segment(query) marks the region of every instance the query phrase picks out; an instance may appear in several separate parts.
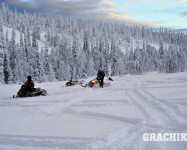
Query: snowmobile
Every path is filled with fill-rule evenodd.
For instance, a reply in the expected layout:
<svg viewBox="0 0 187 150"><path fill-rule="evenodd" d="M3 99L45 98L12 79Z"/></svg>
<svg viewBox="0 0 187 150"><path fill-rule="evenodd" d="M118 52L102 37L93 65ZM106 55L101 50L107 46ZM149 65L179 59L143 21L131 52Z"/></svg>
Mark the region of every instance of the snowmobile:
<svg viewBox="0 0 187 150"><path fill-rule="evenodd" d="M17 95L13 95L13 98L20 97L27 97L40 96L41 95L46 96L47 95L47 91L45 89L37 88L33 88L32 92L27 91L25 85L22 85L20 90L18 91Z"/></svg>
<svg viewBox="0 0 187 150"><path fill-rule="evenodd" d="M100 87L100 81L99 81L95 79L92 80L86 84L84 85L80 85L83 87L90 87L91 88L96 87ZM112 85L111 84L107 82L104 82L103 80L103 87L107 87Z"/></svg>
<svg viewBox="0 0 187 150"><path fill-rule="evenodd" d="M69 86L80 85L84 83L84 80L79 81L75 80L77 81L68 80L70 81L67 81L66 86Z"/></svg>

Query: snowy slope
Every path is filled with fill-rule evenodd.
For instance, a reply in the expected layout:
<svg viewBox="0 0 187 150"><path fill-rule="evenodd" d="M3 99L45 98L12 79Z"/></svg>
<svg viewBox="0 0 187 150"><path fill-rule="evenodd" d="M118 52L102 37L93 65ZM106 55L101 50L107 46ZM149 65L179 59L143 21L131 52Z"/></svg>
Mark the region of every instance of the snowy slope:
<svg viewBox="0 0 187 150"><path fill-rule="evenodd" d="M144 41L142 40L135 40L134 38L131 39L131 43L127 43L125 42L122 48L121 46L120 49L125 55L126 51L127 50L131 50L131 48L136 49L138 47L142 49L143 47L143 45ZM47 33L43 31L40 34L41 40L37 40L39 48L39 52L40 51L45 48L45 42L47 41L46 36ZM3 26L3 29L4 37L6 37L6 32L8 32L8 39L10 42L12 35L12 30L14 29L7 27ZM20 32L16 30L15 31L15 36L16 36L15 40L16 44L19 44L20 42ZM155 49L159 50L159 45L151 43L152 42L145 42L151 46L155 47ZM52 50L51 46L48 46L49 54L51 53L51 48ZM32 40L32 35L30 35L31 37L31 42ZM165 47L168 47L168 45L165 45ZM23 37L24 39L24 35L23 33Z"/></svg>
<svg viewBox="0 0 187 150"><path fill-rule="evenodd" d="M186 132L187 126L187 72L182 73L168 74L148 73L150 74L135 76L128 75L121 77L113 77L114 81L110 83L113 85L104 89L96 88L94 89L84 88L80 86L68 87L62 87L66 82L56 82L37 84L35 85L47 90L49 95L44 97L20 98L12 99L11 96L17 92L21 85L0 85L0 121L0 149L3 150L71 150L148 150L177 150L175 149L185 150L187 146L186 142L143 142L142 135L146 132Z"/></svg>
<svg viewBox="0 0 187 150"><path fill-rule="evenodd" d="M3 26L3 33L5 38L6 36L6 31L8 35L8 40L10 41L12 36L12 32L13 30L14 29L10 28ZM16 36L15 40L16 44L19 43L20 43L20 32L16 30L15 31L15 38Z"/></svg>
<svg viewBox="0 0 187 150"><path fill-rule="evenodd" d="M39 52L40 51L45 48L45 44L46 38L45 37L46 33L44 32L42 32L41 34L40 32L41 40L37 40L39 48ZM3 26L3 33L5 38L6 36L6 31L8 34L8 39L10 42L12 35L12 30L14 29ZM15 30L15 40L16 44L20 44L20 32L17 30ZM48 48L50 54L51 50L51 47L50 46ZM32 40L32 34L31 36L31 42ZM23 37L24 39L24 35L23 33Z"/></svg>

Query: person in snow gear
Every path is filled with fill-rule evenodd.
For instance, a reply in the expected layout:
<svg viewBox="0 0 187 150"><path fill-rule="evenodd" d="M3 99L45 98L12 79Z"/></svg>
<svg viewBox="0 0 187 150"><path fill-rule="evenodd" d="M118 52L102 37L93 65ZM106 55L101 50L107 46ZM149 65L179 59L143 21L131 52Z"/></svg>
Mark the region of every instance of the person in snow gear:
<svg viewBox="0 0 187 150"><path fill-rule="evenodd" d="M20 97L27 97L38 96L42 95L45 96L47 95L47 91L44 89L38 88L34 88L35 85L31 77L32 76L28 76L27 78L28 80L22 85L20 90L18 91L17 95L13 95L13 98Z"/></svg>
<svg viewBox="0 0 187 150"><path fill-rule="evenodd" d="M33 81L31 76L28 76L27 78L28 80L24 83L25 87L25 91L28 92L33 92L34 91L34 87L35 85Z"/></svg>
<svg viewBox="0 0 187 150"><path fill-rule="evenodd" d="M103 83L105 74L104 71L100 70L98 70L97 79L100 83L100 87L103 88Z"/></svg>

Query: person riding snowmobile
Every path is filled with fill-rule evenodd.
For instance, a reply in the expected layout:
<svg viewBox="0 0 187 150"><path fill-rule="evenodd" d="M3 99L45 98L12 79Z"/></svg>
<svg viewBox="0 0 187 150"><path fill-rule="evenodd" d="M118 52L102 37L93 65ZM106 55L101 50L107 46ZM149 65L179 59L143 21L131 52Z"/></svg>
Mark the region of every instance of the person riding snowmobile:
<svg viewBox="0 0 187 150"><path fill-rule="evenodd" d="M100 83L100 87L103 88L103 82L105 74L104 71L100 70L98 70L97 79Z"/></svg>
<svg viewBox="0 0 187 150"><path fill-rule="evenodd" d="M27 79L28 79L21 87L21 88L17 93L17 95L13 95L13 98L20 97L27 97L38 96L42 95L45 96L47 95L47 91L44 89L38 88L34 88L35 84L32 79L31 76L28 76Z"/></svg>
<svg viewBox="0 0 187 150"><path fill-rule="evenodd" d="M24 83L25 87L25 92L33 92L34 90L35 83L33 81L31 76L28 76L27 78L28 80Z"/></svg>

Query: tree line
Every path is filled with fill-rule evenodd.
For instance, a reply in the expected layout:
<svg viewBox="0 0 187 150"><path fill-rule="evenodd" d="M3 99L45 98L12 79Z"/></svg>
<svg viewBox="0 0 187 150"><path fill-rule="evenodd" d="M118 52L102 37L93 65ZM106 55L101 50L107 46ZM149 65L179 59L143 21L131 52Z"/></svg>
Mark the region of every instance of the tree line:
<svg viewBox="0 0 187 150"><path fill-rule="evenodd" d="M34 14L34 16L26 12L22 13L17 13L17 11L10 11L6 5L2 4L0 11L0 83L16 83L23 82L28 75L31 75L35 81L39 82L74 79L84 78L95 75L98 69L102 70L109 76L131 74L141 74L146 72L157 71L165 73L183 72L186 64L187 46L187 36L183 33L161 28L155 32L154 29L142 26L134 25L128 25L124 23L97 19L82 18L64 17L60 15L53 15L43 16ZM39 45L41 41L46 45L41 49L39 49ZM20 41L16 44L17 32L18 30ZM6 27L13 29L11 35L8 30L4 31Z"/></svg>

